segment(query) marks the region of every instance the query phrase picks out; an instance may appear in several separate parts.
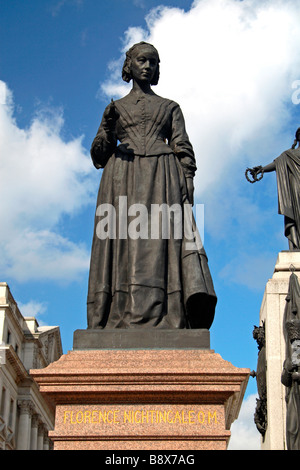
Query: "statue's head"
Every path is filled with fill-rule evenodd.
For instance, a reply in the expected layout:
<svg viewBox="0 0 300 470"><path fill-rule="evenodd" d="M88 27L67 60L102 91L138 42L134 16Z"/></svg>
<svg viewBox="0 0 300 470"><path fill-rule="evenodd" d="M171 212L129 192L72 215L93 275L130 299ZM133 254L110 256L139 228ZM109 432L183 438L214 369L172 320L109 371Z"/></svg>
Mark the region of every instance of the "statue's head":
<svg viewBox="0 0 300 470"><path fill-rule="evenodd" d="M145 50L149 50L154 53L157 58L157 65L156 70L150 84L153 85L157 85L159 78L159 65L160 61L158 52L154 46L148 43L144 42L140 42L132 46L126 53L126 58L123 65L122 74L122 79L128 83L133 79L131 67L133 56L140 51Z"/></svg>

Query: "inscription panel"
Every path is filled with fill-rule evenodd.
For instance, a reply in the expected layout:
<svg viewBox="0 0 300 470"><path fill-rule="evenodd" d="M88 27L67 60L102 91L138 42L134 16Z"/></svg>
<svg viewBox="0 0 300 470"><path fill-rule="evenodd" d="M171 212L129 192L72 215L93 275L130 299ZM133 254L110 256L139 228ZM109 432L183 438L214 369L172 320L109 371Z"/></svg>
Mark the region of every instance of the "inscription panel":
<svg viewBox="0 0 300 470"><path fill-rule="evenodd" d="M59 434L76 436L83 435L96 436L100 435L104 436L115 435L123 436L138 435L179 435L212 435L217 433L220 429L225 427L224 410L223 406L197 405L140 405L73 405L69 406L63 405L58 405L56 411L56 430Z"/></svg>

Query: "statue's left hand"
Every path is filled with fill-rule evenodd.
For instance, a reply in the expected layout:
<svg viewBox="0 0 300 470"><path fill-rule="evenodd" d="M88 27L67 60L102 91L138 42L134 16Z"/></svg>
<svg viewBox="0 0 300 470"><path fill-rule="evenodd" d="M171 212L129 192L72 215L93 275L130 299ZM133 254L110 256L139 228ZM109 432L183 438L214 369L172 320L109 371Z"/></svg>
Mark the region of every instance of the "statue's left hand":
<svg viewBox="0 0 300 470"><path fill-rule="evenodd" d="M117 109L113 100L113 98L110 103L107 107L103 115L104 123L104 128L111 131L115 130L116 122L119 119L120 115Z"/></svg>
<svg viewBox="0 0 300 470"><path fill-rule="evenodd" d="M189 201L191 205L194 205L194 189L193 178L187 177L189 178L186 178L187 189L188 197Z"/></svg>

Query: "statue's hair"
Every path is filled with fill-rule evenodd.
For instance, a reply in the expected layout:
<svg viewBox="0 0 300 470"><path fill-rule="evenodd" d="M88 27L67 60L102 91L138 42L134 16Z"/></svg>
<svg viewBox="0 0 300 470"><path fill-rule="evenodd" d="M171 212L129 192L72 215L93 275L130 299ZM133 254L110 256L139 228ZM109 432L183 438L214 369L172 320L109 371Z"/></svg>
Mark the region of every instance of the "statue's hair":
<svg viewBox="0 0 300 470"><path fill-rule="evenodd" d="M293 144L291 148L294 149L296 148L297 143L299 143L300 141L300 128L298 128L295 134L295 139Z"/></svg>
<svg viewBox="0 0 300 470"><path fill-rule="evenodd" d="M123 65L122 74L122 78L125 82L129 83L132 78L131 67L132 53L137 47L141 46L146 45L152 48L156 54L158 59L158 62L157 67L155 73L151 82L151 85L157 85L157 84L159 80L159 66L160 60L158 52L155 47L151 44L144 42L139 42L141 43L134 44L126 53L126 57Z"/></svg>

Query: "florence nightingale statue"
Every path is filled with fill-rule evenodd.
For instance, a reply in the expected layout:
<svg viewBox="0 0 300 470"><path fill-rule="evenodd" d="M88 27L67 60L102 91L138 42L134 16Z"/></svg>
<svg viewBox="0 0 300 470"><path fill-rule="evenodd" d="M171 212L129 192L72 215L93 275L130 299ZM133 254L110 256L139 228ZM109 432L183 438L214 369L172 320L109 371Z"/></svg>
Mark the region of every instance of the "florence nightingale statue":
<svg viewBox="0 0 300 470"><path fill-rule="evenodd" d="M170 217L169 237L158 236L138 237L124 236L124 225L128 228L132 219L129 212L125 214L119 208L125 199L128 210L135 203L147 209L149 215L153 205L179 207L183 215L185 204L193 204L193 179L196 169L194 152L185 129L184 119L179 105L175 102L161 97L154 93L151 86L158 84L160 59L157 51L152 45L143 42L133 46L126 54L122 75L123 81L132 82L132 89L128 95L109 104L105 109L101 123L91 148L92 161L97 169L103 168L97 203L97 208L103 204L112 205L116 216L116 236L99 237L97 230L99 218L96 211L91 257L87 306L89 328L160 328L165 329L210 328L214 317L216 298L204 248L198 244L198 248L187 249L184 224L180 236L173 236L177 219Z"/></svg>

